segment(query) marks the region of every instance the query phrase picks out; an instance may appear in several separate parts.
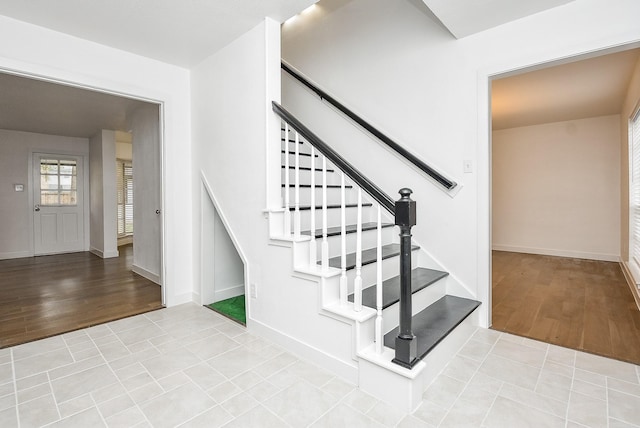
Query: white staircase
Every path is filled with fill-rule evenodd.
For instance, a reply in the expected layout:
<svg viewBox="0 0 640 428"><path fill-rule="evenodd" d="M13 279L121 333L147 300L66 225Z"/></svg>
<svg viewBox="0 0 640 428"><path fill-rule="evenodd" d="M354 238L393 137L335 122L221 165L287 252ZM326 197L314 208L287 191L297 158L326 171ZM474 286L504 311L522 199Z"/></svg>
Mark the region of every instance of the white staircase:
<svg viewBox="0 0 640 428"><path fill-rule="evenodd" d="M317 284L317 315L349 328L336 328L326 333L336 335L332 340L348 344L350 355L332 355L356 367L359 388L405 411L412 411L419 403L424 390L451 357L467 340L478 324L476 308L479 304L455 278L445 272L431 256L416 243L412 242L412 311L419 361L410 369L392 362L399 318L400 268L399 262L400 242L392 214L348 177L354 171L343 171L322 154L323 146L311 146L302 135L283 122L281 156L283 208L269 213L271 244L291 247L293 264L292 275ZM331 348L318 351L332 354Z"/></svg>

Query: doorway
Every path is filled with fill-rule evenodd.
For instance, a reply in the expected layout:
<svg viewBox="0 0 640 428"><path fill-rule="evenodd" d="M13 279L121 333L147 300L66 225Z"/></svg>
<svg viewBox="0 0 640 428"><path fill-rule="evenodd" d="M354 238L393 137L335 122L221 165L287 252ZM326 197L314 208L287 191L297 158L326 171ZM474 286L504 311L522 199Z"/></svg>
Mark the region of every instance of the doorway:
<svg viewBox="0 0 640 428"><path fill-rule="evenodd" d="M3 94L0 104L2 111L11 111L12 115L4 115L0 121L0 154L5 164L12 166L0 172L0 180L12 184L12 193L3 192L1 204L9 208L0 225L0 233L7 237L0 242L0 260L18 263L35 270L38 264L27 261L54 254L62 259L57 262L67 266L65 259L80 255L104 263L125 256L129 274L153 281L157 296L152 306L162 305L165 300L163 287L162 190L163 177L162 160L162 104L67 84L0 72L0 89ZM118 248L116 176L118 151L116 137L119 133L132 135L130 161L140 187L134 190L141 197L134 199L133 222L138 225L130 246ZM83 275L68 268L63 275L56 275L57 284L49 284L49 288L62 294L73 287L65 287ZM92 284L107 283L118 277L117 270L110 270L114 278L85 279ZM120 314L110 312L111 319L130 315L138 310L121 301L128 308ZM71 322L67 327L58 326L56 334L78 328ZM122 295L134 302L137 291L132 289ZM42 322L46 324L50 311L41 308ZM99 290L87 285L86 290Z"/></svg>
<svg viewBox="0 0 640 428"><path fill-rule="evenodd" d="M621 268L622 210L626 196L624 144L620 129L624 114L623 107L632 75L639 72L640 49L627 50L524 71L491 81L492 119L491 167L492 257L492 315L493 328L543 341L637 363L640 358L640 345L640 315Z"/></svg>

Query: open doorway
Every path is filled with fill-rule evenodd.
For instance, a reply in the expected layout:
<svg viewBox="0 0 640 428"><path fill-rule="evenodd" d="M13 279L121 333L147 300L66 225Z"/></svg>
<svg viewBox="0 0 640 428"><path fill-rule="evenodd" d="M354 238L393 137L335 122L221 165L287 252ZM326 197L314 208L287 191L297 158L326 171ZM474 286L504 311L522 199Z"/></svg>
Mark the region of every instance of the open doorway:
<svg viewBox="0 0 640 428"><path fill-rule="evenodd" d="M0 262L2 326L12 325L11 332L4 328L0 334L11 336L10 340L0 337L0 346L7 346L159 308L163 305L162 273L161 160L161 104L18 75L0 73L0 86L3 96L0 100L0 151L2 162L0 181L11 184L0 190L1 218ZM128 189L119 185L122 177L129 188L128 198L121 206L119 193ZM124 222L121 226L130 233L119 234L121 207ZM119 165L128 170L129 175L118 175ZM32 283L24 284L25 278L39 278ZM129 143L128 152L121 143ZM128 241L118 240L127 234Z"/></svg>
<svg viewBox="0 0 640 428"><path fill-rule="evenodd" d="M624 260L625 218L627 171L624 135L625 108L633 76L640 74L640 50L634 49L521 72L492 81L492 308L492 328L559 345L636 363L640 362L640 314L620 264Z"/></svg>

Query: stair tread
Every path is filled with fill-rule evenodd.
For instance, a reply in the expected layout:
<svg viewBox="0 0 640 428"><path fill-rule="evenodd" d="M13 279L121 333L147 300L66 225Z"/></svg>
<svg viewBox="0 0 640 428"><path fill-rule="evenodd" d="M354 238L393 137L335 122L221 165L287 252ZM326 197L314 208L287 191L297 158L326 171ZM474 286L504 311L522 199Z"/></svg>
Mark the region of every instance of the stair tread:
<svg viewBox="0 0 640 428"><path fill-rule="evenodd" d="M329 204L328 206L327 204L327 209L334 209L341 208L341 204ZM299 208L301 210L310 210L312 206L308 205L300 205ZM345 207L348 208L356 208L358 204L346 204ZM373 205L372 203L362 203L362 207L369 207ZM316 211L317 210L322 210L322 206L320 205L315 206ZM289 210L294 212L295 208L294 206L290 206Z"/></svg>
<svg viewBox="0 0 640 428"><path fill-rule="evenodd" d="M339 226L327 228L327 236L335 236L341 234L341 227ZM373 230L377 228L377 222L368 222L362 224L362 231ZM346 234L355 233L357 225L355 224L350 224L345 226ZM322 229L317 229L315 232L315 238L322 238ZM380 225L384 228L392 227L395 225L392 223L383 223ZM311 230L307 230L300 233L304 235L311 236Z"/></svg>
<svg viewBox="0 0 640 428"><path fill-rule="evenodd" d="M382 260L396 256L400 254L400 244L388 244L383 246L382 247ZM362 251L362 264L363 266L368 264L375 263L377 259L377 248L370 248ZM346 254L346 269L349 270L355 268L356 260L356 252ZM341 268L341 256L337 256L329 259L329 267ZM419 249L420 246L412 245L412 251ZM321 260L317 262L321 265Z"/></svg>
<svg viewBox="0 0 640 428"><path fill-rule="evenodd" d="M312 169L309 167L299 167L299 171L300 170L310 171ZM317 172L321 172L322 170L322 168L315 168L316 173ZM295 170L295 166L291 165L290 164L289 169L294 170ZM334 170L332 169L327 168L326 171L329 172L334 172ZM287 168L286 167L284 164L280 167L283 169Z"/></svg>
<svg viewBox="0 0 640 428"><path fill-rule="evenodd" d="M444 277L448 276L447 272L425 268L417 268L412 270L411 275L412 294L417 292L433 284ZM400 295L400 277L399 275L392 278L385 280L382 285L383 291L383 309L384 309L398 302ZM362 305L376 309L376 292L377 286L373 285L364 289L362 295ZM347 299L353 303L354 295L350 294Z"/></svg>
<svg viewBox="0 0 640 428"><path fill-rule="evenodd" d="M327 185L327 188L333 188L331 189L341 188L341 185ZM299 187L302 188L311 188L311 184L300 184ZM321 185L315 185L315 188L320 189L324 186ZM295 184L290 184L289 187L291 188L295 188ZM349 185L345 185L345 188L351 188L354 186ZM281 187L285 187L285 184L282 184Z"/></svg>
<svg viewBox="0 0 640 428"><path fill-rule="evenodd" d="M304 156L311 157L311 154L309 153L304 153L300 152L299 154L300 156ZM288 151L288 154L295 155L295 151ZM285 152L285 150L281 150L281 153L284 154ZM319 157L319 155L315 154L314 157Z"/></svg>
<svg viewBox="0 0 640 428"><path fill-rule="evenodd" d="M464 298L448 295L445 296L412 317L412 329L417 341L417 358L422 359L457 326L480 305L480 302ZM385 346L395 349L395 339L398 335L399 327L397 327L384 336L384 342Z"/></svg>

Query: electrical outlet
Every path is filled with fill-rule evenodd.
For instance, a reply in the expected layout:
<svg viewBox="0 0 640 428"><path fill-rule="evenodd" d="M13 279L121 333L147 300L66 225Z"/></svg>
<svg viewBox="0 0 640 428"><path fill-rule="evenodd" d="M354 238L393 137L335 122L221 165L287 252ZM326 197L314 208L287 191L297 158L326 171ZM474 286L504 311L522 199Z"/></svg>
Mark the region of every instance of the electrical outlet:
<svg viewBox="0 0 640 428"><path fill-rule="evenodd" d="M255 299L256 297L257 299L257 286L255 283L251 283L250 286L250 297Z"/></svg>

